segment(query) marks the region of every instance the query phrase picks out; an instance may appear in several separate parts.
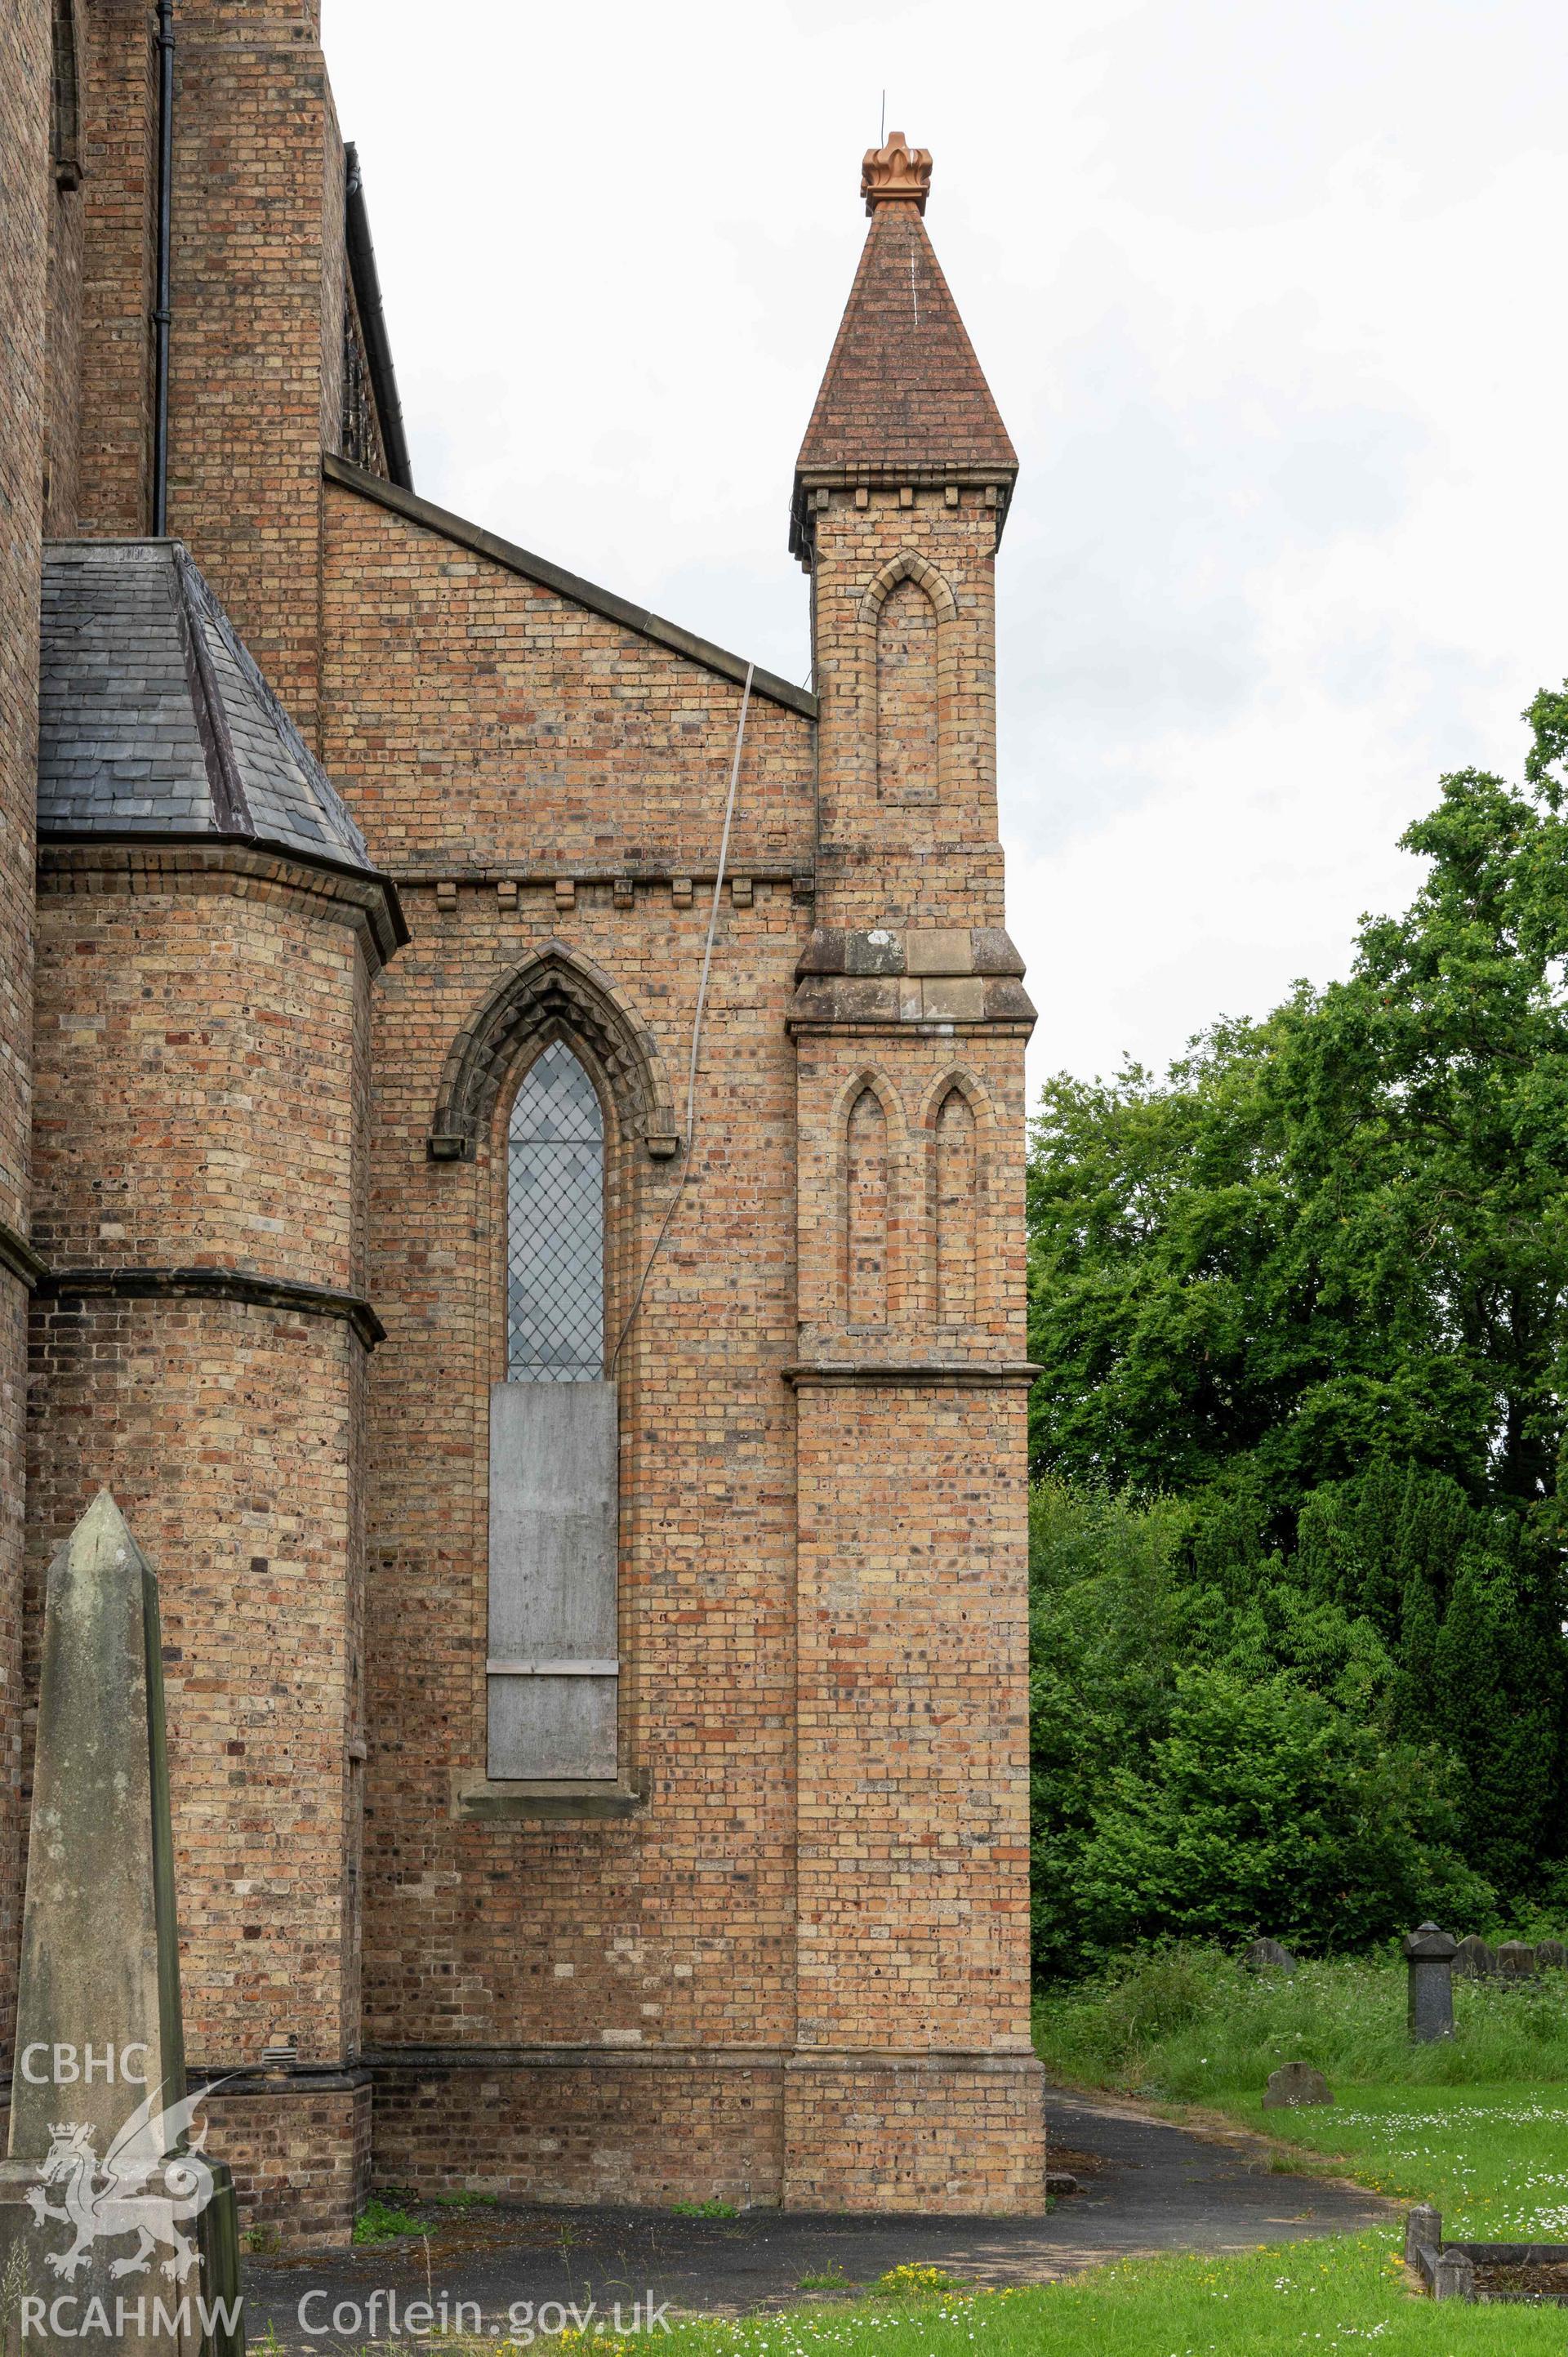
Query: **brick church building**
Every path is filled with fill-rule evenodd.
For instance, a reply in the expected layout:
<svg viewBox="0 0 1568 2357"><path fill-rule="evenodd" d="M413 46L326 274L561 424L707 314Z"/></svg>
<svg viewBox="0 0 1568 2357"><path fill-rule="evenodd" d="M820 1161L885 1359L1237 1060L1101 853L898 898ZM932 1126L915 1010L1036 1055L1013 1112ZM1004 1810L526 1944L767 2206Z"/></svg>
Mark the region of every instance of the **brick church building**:
<svg viewBox="0 0 1568 2357"><path fill-rule="evenodd" d="M1023 2212L1043 2205L1042 2091L1028 2040L1023 1054L1033 1017L1005 928L994 765L993 563L1017 464L926 232L930 158L896 137L865 160L867 242L796 466L789 544L810 579L811 693L425 500L413 486L355 154L341 139L309 0L3 0L0 44L0 1929L9 2005L27 1849L28 1706L44 1566L103 1483L161 1574L188 2053L214 2077L212 2148L232 2160L246 2212L288 2244L344 2237L371 2182L542 2200Z"/></svg>

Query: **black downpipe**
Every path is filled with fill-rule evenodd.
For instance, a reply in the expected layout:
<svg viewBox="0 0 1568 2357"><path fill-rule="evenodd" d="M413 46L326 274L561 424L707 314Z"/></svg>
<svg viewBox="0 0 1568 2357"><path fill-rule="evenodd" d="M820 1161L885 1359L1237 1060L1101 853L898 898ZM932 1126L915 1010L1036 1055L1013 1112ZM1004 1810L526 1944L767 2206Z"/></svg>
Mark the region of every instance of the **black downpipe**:
<svg viewBox="0 0 1568 2357"><path fill-rule="evenodd" d="M157 45L159 55L159 94L156 273L156 302L153 317L155 333L154 431L152 492L152 533L158 538L167 534L169 369L170 361L174 56L173 0L157 0Z"/></svg>

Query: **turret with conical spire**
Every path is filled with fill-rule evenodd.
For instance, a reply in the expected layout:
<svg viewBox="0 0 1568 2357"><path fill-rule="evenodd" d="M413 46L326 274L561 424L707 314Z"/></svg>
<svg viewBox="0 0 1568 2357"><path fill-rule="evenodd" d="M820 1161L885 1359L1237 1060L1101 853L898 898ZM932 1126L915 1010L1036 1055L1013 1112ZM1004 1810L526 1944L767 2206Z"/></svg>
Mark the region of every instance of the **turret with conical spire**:
<svg viewBox="0 0 1568 2357"><path fill-rule="evenodd" d="M800 964L789 1024L797 1049L799 1361L797 1365L799 1798L798 2052L786 2084L786 2202L808 2206L885 2204L1029 2212L1045 2199L1039 2071L1029 2048L1026 1567L1026 1358L1023 1232L1024 1043L1034 1019L1005 929L995 786L993 559L1017 460L922 225L931 159L896 134L862 171L872 227L797 466L792 543L811 573L819 782L815 931ZM918 2058L920 2098L910 2105L898 2074Z"/></svg>
<svg viewBox="0 0 1568 2357"><path fill-rule="evenodd" d="M813 683L820 696L818 918L825 927L973 929L998 934L1004 922L995 791L993 560L1018 461L924 228L931 158L897 135L865 157L862 183L872 225L796 467L791 544L812 575ZM1009 952L1003 963L965 964L965 975L1019 972Z"/></svg>
<svg viewBox="0 0 1568 2357"><path fill-rule="evenodd" d="M977 488L993 491L998 533L1017 468L1016 456L922 222L932 169L929 152L910 149L898 131L884 147L865 154L861 187L872 225L797 463L791 532L791 551L811 564L816 494L839 489L926 485Z"/></svg>

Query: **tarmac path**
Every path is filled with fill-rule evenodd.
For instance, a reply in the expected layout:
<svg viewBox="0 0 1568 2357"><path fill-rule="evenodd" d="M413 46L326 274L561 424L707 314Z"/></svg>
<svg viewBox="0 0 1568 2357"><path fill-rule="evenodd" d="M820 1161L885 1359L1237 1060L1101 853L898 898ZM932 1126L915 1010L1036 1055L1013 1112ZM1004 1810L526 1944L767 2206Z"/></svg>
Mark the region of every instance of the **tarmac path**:
<svg viewBox="0 0 1568 2357"><path fill-rule="evenodd" d="M454 2215L432 2209L430 2235L299 2260L245 2261L246 2330L252 2351L270 2329L284 2351L350 2349L408 2335L407 2309L423 2302L455 2324L457 2303L467 2303L461 2328L489 2338L508 2336L523 2305L551 2330L556 2302L567 2325L594 2303L593 2321L648 2318L649 2309L731 2314L843 2295L800 2292L801 2277L835 2271L858 2289L901 2263L934 2264L972 2283L993 2287L1046 2281L1118 2258L1174 2251L1230 2252L1387 2223L1394 2206L1343 2181L1298 2174L1265 2141L1240 2131L1192 2130L1158 2120L1131 2104L1048 2090L1051 2169L1073 2173L1081 2187L1035 2219L792 2213L759 2209L729 2220L692 2219L656 2210L523 2207ZM413 2334L429 2330L416 2312Z"/></svg>

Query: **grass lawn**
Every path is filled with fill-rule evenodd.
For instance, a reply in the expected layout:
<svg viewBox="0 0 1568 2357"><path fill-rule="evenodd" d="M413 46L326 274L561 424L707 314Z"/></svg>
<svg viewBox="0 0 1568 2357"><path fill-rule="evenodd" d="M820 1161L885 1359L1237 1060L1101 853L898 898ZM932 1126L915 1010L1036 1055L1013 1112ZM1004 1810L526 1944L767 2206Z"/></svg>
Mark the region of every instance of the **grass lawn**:
<svg viewBox="0 0 1568 2357"><path fill-rule="evenodd" d="M1434 2305L1408 2292L1391 2235L1380 2233L1273 2247L1238 2259L1179 2258L1120 2264L1063 2284L966 2298L864 2300L741 2320L682 2325L657 2344L675 2357L841 2357L841 2352L867 2352L867 2357L1288 2357L1373 2347L1394 2357L1561 2357L1568 2341L1568 2320L1562 2310ZM627 2357L638 2357L636 2342L619 2344ZM602 2341L599 2357L614 2357Z"/></svg>
<svg viewBox="0 0 1568 2357"><path fill-rule="evenodd" d="M1392 2196L1434 2201L1452 2236L1568 2241L1568 1975L1553 1972L1530 1987L1456 1983L1455 2038L1415 2047L1405 2031L1403 1964L1394 1953L1368 1959L1303 1962L1294 1977L1246 1974L1221 1950L1188 1946L1132 1957L1094 1978L1044 1996L1036 2006L1036 2043L1048 2068L1066 2080L1145 2097L1163 2109L1190 2104L1341 2162L1344 2173ZM1337 2099L1335 2106L1265 2114L1260 2101L1268 2074L1282 2062L1300 2060L1324 2071Z"/></svg>
<svg viewBox="0 0 1568 2357"><path fill-rule="evenodd" d="M1432 2201L1442 2212L1445 2237L1568 2242L1568 2091L1528 2087L1461 2087L1449 2090L1386 2086L1337 2088L1336 2106L1266 2114L1256 2100L1220 2100L1215 2107L1242 2125L1338 2161L1340 2172L1391 2196ZM1568 2315L1563 2315L1563 2346L1568 2350Z"/></svg>
<svg viewBox="0 0 1568 2357"><path fill-rule="evenodd" d="M1304 2060L1326 2072L1332 2086L1436 2088L1568 2087L1568 1974L1555 1971L1526 1987L1459 1981L1455 1991L1456 2034L1451 2040L1414 2047L1405 2030L1406 1975L1402 1961L1391 1952L1370 1958L1302 1962L1294 1976L1247 1974L1221 1949L1193 1945L1132 1956L1092 1979L1044 1993L1034 2008L1036 2050L1052 2072L1075 2083L1204 2104L1261 2095L1269 2072L1283 2062Z"/></svg>

